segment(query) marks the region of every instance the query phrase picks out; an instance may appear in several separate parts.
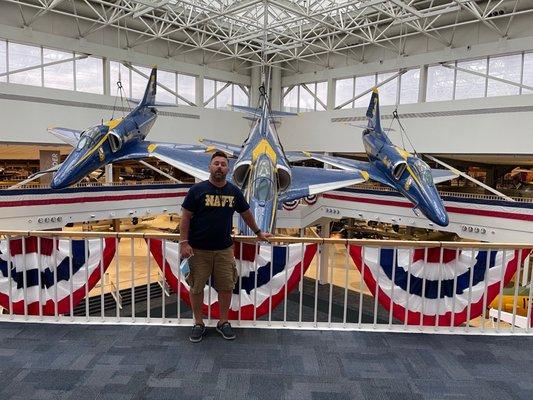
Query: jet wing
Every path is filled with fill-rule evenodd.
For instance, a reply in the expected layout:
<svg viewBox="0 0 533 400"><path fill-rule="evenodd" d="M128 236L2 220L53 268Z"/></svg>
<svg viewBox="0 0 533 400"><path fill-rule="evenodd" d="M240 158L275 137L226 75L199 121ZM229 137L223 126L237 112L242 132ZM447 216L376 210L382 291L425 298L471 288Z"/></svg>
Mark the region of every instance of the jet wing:
<svg viewBox="0 0 533 400"><path fill-rule="evenodd" d="M200 141L207 151L214 149L225 152L229 157L233 157L237 158L242 150L242 146L234 144L208 139L200 139ZM289 162L298 162L311 158L305 155L300 151L289 151L284 153L285 154Z"/></svg>
<svg viewBox="0 0 533 400"><path fill-rule="evenodd" d="M66 143L74 147L76 146L80 138L82 131L74 130L66 128L58 127L50 127L46 130Z"/></svg>
<svg viewBox="0 0 533 400"><path fill-rule="evenodd" d="M208 139L200 139L200 141L207 151L214 149L222 151L231 157L238 157L242 149L242 146L234 144Z"/></svg>
<svg viewBox="0 0 533 400"><path fill-rule="evenodd" d="M432 169L431 171L433 178L434 183L436 184L450 180L457 178L459 175L449 170L443 169Z"/></svg>
<svg viewBox="0 0 533 400"><path fill-rule="evenodd" d="M208 167L211 160L211 155L206 153L200 153L194 152L177 147L165 146L157 146L157 145L150 149L149 156L157 158L194 177L201 180L207 180L209 177Z"/></svg>
<svg viewBox="0 0 533 400"><path fill-rule="evenodd" d="M365 182L369 178L365 172L357 171L348 171L328 170L320 168L302 167L296 166L291 168L292 176L291 187L280 195L280 201L285 202L305 197L306 196L313 195Z"/></svg>
<svg viewBox="0 0 533 400"><path fill-rule="evenodd" d="M314 153L302 152L306 155L316 160L335 167L347 171L363 171L369 174L369 179L391 187L391 184L385 175L370 162L355 160L342 157L330 156Z"/></svg>
<svg viewBox="0 0 533 400"><path fill-rule="evenodd" d="M286 151L285 154L289 162L294 163L292 162L297 162L305 160L307 160L310 158L300 151Z"/></svg>
<svg viewBox="0 0 533 400"><path fill-rule="evenodd" d="M112 162L117 162L126 160L139 159L153 157L165 162L182 171L200 180L206 180L210 177L208 169L211 159L211 154L205 153L203 147L200 149L198 145L179 144L163 143L143 141L127 148L123 155L116 158ZM229 166L231 171L235 160L229 160ZM227 180L231 180L229 174Z"/></svg>

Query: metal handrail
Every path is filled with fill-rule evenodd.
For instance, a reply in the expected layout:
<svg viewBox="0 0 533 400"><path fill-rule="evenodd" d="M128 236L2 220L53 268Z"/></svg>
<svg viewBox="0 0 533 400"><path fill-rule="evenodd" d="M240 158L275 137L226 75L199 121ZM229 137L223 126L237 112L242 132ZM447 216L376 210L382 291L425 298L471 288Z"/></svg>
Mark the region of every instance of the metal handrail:
<svg viewBox="0 0 533 400"><path fill-rule="evenodd" d="M270 244L260 244L255 237L236 235L235 240L250 243L237 246L236 266L239 283L232 295L232 318L239 327L265 327L321 329L339 329L405 332L499 334L533 334L531 319L533 288L530 259L526 258L533 243L495 243L324 238L279 236L270 238L270 243L284 243L274 262L274 247ZM34 321L38 322L174 324L191 323L188 301L187 276L181 271L179 257L180 253L179 234L158 233L49 231L0 230L3 245L2 258L10 266L0 288L4 294L0 321ZM50 277L37 273L37 281L28 279L43 261L43 238L47 238L46 248L55 266L68 267L70 279L59 279L58 269L51 268L54 283L44 290L41 279L51 284ZM203 308L209 325L216 320L216 288L208 284L204 290ZM74 239L86 240L82 247L77 246L77 263L83 259L83 264L74 271ZM429 284L439 293L446 284L442 300L425 294ZM330 250L344 252L344 266L332 260ZM453 253L459 262L455 265L443 260ZM243 247L249 253L261 254L253 260L243 255ZM496 320L491 328L486 317L489 310ZM513 268L514 281L509 281L508 268ZM144 239L142 249L135 245L136 239ZM106 286L104 277L114 277ZM395 280L396 271L404 277ZM296 294L289 300L289 289ZM27 242L24 237L38 237ZM281 309L279 299L286 299ZM483 254L483 249L496 252ZM352 284L359 279L358 288ZM387 271L392 266L392 277ZM35 253L39 262L35 266ZM95 285L99 275L100 285ZM79 256L83 247L84 257ZM285 262L279 257L284 254Z"/></svg>
<svg viewBox="0 0 533 400"><path fill-rule="evenodd" d="M375 247L376 246L381 247L385 245L397 247L430 247L465 248L494 249L533 248L533 243L513 242L506 243L465 241L424 241L402 240L357 239L322 238L310 237L300 237L274 236L268 239L268 243L284 243L288 244L292 243L358 245ZM0 235L5 236L25 236L48 237L75 238L116 238L147 239L151 238L156 239L162 239L172 241L177 241L181 238L179 234L161 233L123 232L64 231L36 231L14 230L0 230ZM234 240L248 242L256 242L259 240L254 236L232 235Z"/></svg>

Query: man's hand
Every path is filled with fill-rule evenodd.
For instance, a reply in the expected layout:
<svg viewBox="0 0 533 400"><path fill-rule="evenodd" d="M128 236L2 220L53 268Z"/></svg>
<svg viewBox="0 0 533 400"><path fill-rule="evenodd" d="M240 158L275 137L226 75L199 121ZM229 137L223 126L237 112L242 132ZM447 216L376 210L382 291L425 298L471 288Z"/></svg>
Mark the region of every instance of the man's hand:
<svg viewBox="0 0 533 400"><path fill-rule="evenodd" d="M180 257L183 258L188 258L194 255L192 247L190 246L188 242L184 242L180 244Z"/></svg>
<svg viewBox="0 0 533 400"><path fill-rule="evenodd" d="M257 236L257 238L261 241L268 241L268 238L273 237L274 235L270 233L261 231Z"/></svg>

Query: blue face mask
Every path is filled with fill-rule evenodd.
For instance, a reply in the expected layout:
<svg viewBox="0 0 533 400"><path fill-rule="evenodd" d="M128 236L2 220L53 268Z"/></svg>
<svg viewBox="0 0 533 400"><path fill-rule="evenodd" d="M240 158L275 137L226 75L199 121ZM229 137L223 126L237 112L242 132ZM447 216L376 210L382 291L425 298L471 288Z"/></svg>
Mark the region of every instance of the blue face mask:
<svg viewBox="0 0 533 400"><path fill-rule="evenodd" d="M181 274L186 275L190 272L189 262L189 258L184 258L181 262L180 264L180 268Z"/></svg>

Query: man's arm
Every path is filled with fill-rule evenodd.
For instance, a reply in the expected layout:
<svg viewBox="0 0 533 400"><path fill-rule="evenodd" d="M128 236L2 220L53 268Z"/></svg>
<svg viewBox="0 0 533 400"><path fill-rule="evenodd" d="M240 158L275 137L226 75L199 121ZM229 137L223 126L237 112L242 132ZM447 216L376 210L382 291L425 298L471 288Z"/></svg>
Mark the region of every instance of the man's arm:
<svg viewBox="0 0 533 400"><path fill-rule="evenodd" d="M193 253L192 247L188 244L188 238L190 223L191 218L193 214L192 212L182 207L182 211L180 223L180 254L182 258L192 257Z"/></svg>
<svg viewBox="0 0 533 400"><path fill-rule="evenodd" d="M273 235L267 232L262 232L257 225L252 213L249 208L247 210L240 214L243 220L254 233L256 233L257 237L261 240L265 240L269 237L273 236Z"/></svg>

